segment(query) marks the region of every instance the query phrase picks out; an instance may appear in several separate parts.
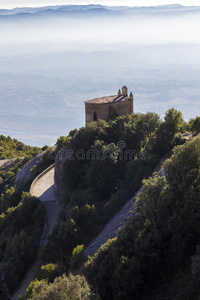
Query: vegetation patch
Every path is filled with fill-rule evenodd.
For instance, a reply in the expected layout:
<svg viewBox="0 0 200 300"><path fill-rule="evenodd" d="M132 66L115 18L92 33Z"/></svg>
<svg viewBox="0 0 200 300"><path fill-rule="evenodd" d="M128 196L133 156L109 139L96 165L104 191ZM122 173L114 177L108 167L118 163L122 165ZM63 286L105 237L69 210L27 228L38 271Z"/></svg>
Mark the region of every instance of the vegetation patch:
<svg viewBox="0 0 200 300"><path fill-rule="evenodd" d="M136 215L125 227L121 232L117 240L111 241L101 247L94 257L89 259L86 265L86 273L88 278L93 285L99 292L102 299L196 299L200 292L199 285L200 276L199 267L199 253L195 255L196 251L196 245L199 245L200 229L200 207L199 203L200 187L200 155L199 151L200 143L200 137L196 137L182 146L175 147L172 157L166 161L164 165L166 177L158 177L156 173L151 177L143 181L143 186L142 190L137 197L135 204ZM182 267L190 260L191 255L193 255L193 262L191 271ZM182 268L185 274L178 273L176 272ZM167 292L164 296L164 285L167 286ZM167 284L172 278L175 283ZM158 291L158 286L162 288Z"/></svg>

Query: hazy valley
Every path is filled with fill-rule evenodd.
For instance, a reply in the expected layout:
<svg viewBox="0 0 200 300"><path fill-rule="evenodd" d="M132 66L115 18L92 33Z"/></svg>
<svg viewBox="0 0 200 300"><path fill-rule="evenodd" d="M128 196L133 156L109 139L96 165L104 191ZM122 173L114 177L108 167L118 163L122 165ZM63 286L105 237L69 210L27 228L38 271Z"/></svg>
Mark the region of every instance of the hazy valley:
<svg viewBox="0 0 200 300"><path fill-rule="evenodd" d="M90 6L63 6L43 8L31 8L0 11L0 31L1 35L0 62L0 129L3 134L12 136L32 145L54 144L58 136L67 134L71 128L84 126L84 101L94 97L115 94L121 86L125 84L133 91L135 102L135 112L155 111L162 116L169 107L180 109L187 121L190 117L195 117L199 109L199 97L200 59L198 54L200 50L198 30L199 26L199 7L183 7L178 5L144 8Z"/></svg>
<svg viewBox="0 0 200 300"><path fill-rule="evenodd" d="M67 300L134 300L198 300L200 293L200 172L200 107L199 103L200 87L200 7L173 5L138 7L90 5L58 5L36 8L0 9L0 212L0 299L9 300L11 294L13 300ZM92 98L116 94L122 88L117 97L110 97L87 102L85 112L84 101Z"/></svg>

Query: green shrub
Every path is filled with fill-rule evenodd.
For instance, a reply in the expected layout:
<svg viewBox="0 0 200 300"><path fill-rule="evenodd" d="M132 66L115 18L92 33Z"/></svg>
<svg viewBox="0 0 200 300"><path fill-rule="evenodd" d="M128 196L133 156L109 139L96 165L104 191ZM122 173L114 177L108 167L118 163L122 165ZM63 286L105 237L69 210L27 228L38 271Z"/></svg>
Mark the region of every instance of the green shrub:
<svg viewBox="0 0 200 300"><path fill-rule="evenodd" d="M58 276L58 271L56 269L54 264L49 264L41 266L39 273L37 275L37 279L40 280L44 279L48 281L49 282L53 282L56 276Z"/></svg>
<svg viewBox="0 0 200 300"><path fill-rule="evenodd" d="M74 276L70 272L69 276L64 275L55 279L53 283L48 284L47 282L43 280L41 281L33 287L32 298L30 299L35 300L67 300L65 299L74 300L88 300L92 299L93 295L84 277L79 275Z"/></svg>
<svg viewBox="0 0 200 300"><path fill-rule="evenodd" d="M194 133L198 133L196 134L200 133L200 117L196 117L192 122L191 127L191 131Z"/></svg>
<svg viewBox="0 0 200 300"><path fill-rule="evenodd" d="M72 253L72 257L70 265L72 267L70 268L77 269L83 261L84 245L78 245L73 249Z"/></svg>
<svg viewBox="0 0 200 300"><path fill-rule="evenodd" d="M33 289L36 285L40 283L38 279L36 279L31 282L26 290L25 297L25 299L29 299L32 298Z"/></svg>

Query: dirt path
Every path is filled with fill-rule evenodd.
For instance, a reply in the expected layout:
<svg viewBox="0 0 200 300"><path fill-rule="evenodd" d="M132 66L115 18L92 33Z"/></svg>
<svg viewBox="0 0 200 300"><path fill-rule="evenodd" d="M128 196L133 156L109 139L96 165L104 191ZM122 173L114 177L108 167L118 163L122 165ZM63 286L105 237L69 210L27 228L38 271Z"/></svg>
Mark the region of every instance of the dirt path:
<svg viewBox="0 0 200 300"><path fill-rule="evenodd" d="M133 205L137 196L140 191L141 193L142 187L124 206L108 223L100 233L87 247L84 252L84 256L90 255L96 252L100 247L102 245L109 239L111 239L117 237L118 231L121 228L127 223L128 219L134 215L134 207ZM165 171L164 167L161 167L159 171L157 172L157 176L162 177L160 176L165 176Z"/></svg>
<svg viewBox="0 0 200 300"><path fill-rule="evenodd" d="M41 177L36 183L32 191L32 195L40 198L40 200L44 203L46 210L46 216L44 229L42 237L40 241L40 246L42 246L46 243L46 239L47 235L51 232L53 227L56 223L58 214L60 209L60 206L57 198L55 194L54 185L54 177L55 167ZM18 290L12 297L13 300L17 300L20 294L24 295L30 283L33 279L33 274L35 269L36 269L38 263L37 259L33 264L31 268L28 270L22 283L19 289Z"/></svg>
<svg viewBox="0 0 200 300"><path fill-rule="evenodd" d="M104 244L108 239L115 238L117 235L118 231L122 226L126 224L128 220L134 213L134 208L133 206L136 196L135 196L129 200L125 205L108 223L104 228L102 232L93 240L85 250L84 253L85 256L90 255L96 252L102 244ZM140 191L141 190L137 191L140 192Z"/></svg>

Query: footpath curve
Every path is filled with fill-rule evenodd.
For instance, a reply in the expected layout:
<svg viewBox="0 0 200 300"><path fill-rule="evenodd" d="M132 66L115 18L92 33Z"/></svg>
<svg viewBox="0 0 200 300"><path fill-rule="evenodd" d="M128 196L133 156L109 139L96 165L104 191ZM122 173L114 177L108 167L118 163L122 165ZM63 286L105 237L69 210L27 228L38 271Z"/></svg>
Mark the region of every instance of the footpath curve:
<svg viewBox="0 0 200 300"><path fill-rule="evenodd" d="M40 242L40 247L46 243L46 238L49 233L51 233L53 226L56 224L58 215L60 210L60 206L54 188L54 179L55 165L53 164L36 177L31 186L30 190L30 194L33 196L38 197L45 206L46 210L45 224L42 236ZM34 278L34 271L36 268L38 263L37 259L33 264L31 268L28 270L20 287L17 291L12 297L12 300L17 300L20 294L24 295L30 283Z"/></svg>
<svg viewBox="0 0 200 300"><path fill-rule="evenodd" d="M137 195L141 190L139 190L137 194L128 201L124 206L108 223L100 233L86 248L84 252L84 256L92 255L93 254L98 251L101 245L102 245L110 239L117 237L118 232L120 228L121 228L126 224L130 217L134 216L134 202Z"/></svg>
<svg viewBox="0 0 200 300"><path fill-rule="evenodd" d="M134 208L134 203L137 196L142 190L142 186L137 192L122 208L107 224L104 228L99 234L86 248L84 252L84 256L92 255L93 254L98 251L98 250L101 246L102 245L110 239L117 237L119 229L120 230L125 224L127 224L128 220L133 217L135 213ZM162 166L156 175L160 177L165 176L165 170Z"/></svg>

